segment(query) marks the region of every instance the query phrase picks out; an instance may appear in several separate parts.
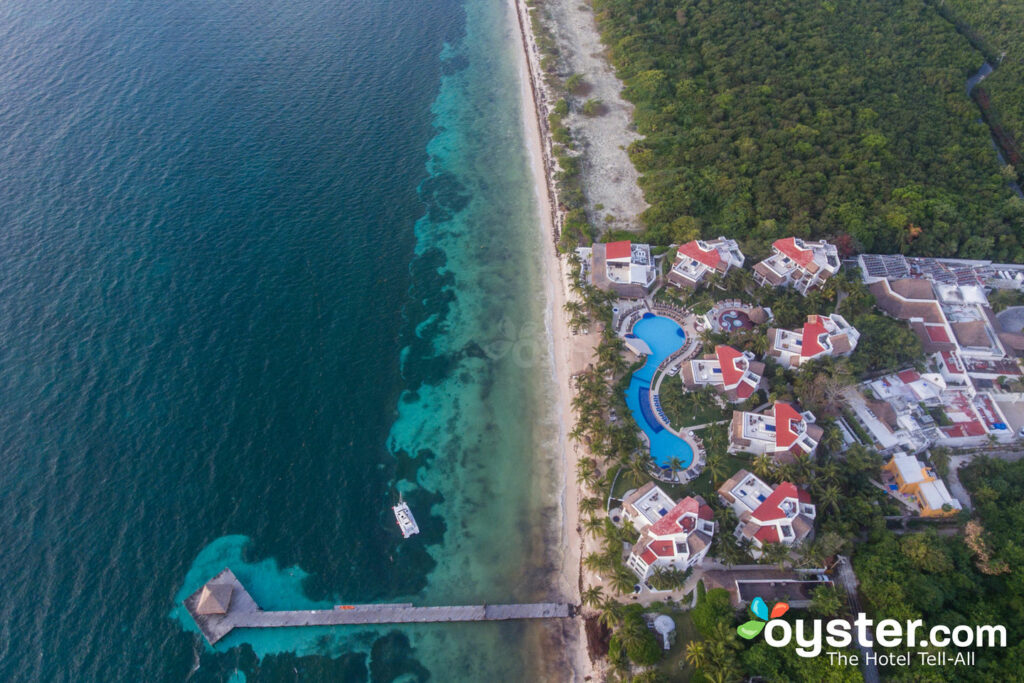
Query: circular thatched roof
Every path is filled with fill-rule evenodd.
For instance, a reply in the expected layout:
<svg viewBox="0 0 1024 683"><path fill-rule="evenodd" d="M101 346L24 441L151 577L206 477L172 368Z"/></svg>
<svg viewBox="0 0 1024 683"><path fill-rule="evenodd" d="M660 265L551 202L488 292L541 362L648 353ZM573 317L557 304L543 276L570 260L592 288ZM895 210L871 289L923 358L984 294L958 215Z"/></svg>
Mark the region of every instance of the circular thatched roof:
<svg viewBox="0 0 1024 683"><path fill-rule="evenodd" d="M755 324L759 325L767 322L769 318L768 314L763 307L757 307L750 310L748 314L749 319Z"/></svg>

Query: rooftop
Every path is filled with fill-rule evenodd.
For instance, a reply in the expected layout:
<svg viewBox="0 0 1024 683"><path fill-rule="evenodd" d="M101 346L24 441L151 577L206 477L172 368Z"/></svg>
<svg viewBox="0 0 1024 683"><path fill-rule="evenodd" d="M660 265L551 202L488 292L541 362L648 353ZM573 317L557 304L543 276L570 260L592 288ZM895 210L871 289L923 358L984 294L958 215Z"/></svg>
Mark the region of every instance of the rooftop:
<svg viewBox="0 0 1024 683"><path fill-rule="evenodd" d="M675 502L659 487L652 482L648 483L628 496L623 503L646 521L646 525L655 523L675 508Z"/></svg>
<svg viewBox="0 0 1024 683"><path fill-rule="evenodd" d="M791 519L799 513L798 504L811 504L811 499L808 493L791 482L783 482L779 484L765 501L752 512L752 517L762 522L772 521L780 519Z"/></svg>
<svg viewBox="0 0 1024 683"><path fill-rule="evenodd" d="M772 493L771 487L759 478L745 470L741 470L723 485L719 492L725 490L737 501L750 511L757 509Z"/></svg>

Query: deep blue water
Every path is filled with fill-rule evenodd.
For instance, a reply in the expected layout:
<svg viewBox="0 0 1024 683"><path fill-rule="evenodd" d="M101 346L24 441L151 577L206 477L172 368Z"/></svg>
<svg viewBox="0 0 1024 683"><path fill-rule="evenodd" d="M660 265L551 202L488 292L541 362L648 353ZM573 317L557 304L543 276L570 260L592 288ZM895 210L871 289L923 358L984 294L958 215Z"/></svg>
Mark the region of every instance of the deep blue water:
<svg viewBox="0 0 1024 683"><path fill-rule="evenodd" d="M467 13L459 0L247 1L12 0L0 6L0 629L0 681L225 680L232 674L259 680L449 679L416 644L458 637L458 632L381 630L329 638L308 632L273 643L237 639L213 651L173 616L177 600L208 567L232 561L260 599L302 606L338 599L368 601L407 596L429 603L438 561L427 552L450 542L458 516L430 515L453 494L421 484L445 453L416 453L396 442L396 410L465 367L433 340L444 331L429 328L451 308L461 271L430 235L481 199L468 171L442 168L427 146L446 127L437 110L442 81L464 71L494 81L495 93L516 92L505 61L466 60ZM407 491L425 533L403 545L390 515L397 487ZM519 327L534 313L514 290L506 307ZM530 207L522 171L499 190ZM515 151L518 119L513 114L494 138ZM509 104L490 91L482 93L477 119ZM505 671L521 670L514 648L492 655ZM514 645L523 628L496 635ZM519 214L504 206L505 220L527 224ZM493 491L494 482L480 474L478 485Z"/></svg>

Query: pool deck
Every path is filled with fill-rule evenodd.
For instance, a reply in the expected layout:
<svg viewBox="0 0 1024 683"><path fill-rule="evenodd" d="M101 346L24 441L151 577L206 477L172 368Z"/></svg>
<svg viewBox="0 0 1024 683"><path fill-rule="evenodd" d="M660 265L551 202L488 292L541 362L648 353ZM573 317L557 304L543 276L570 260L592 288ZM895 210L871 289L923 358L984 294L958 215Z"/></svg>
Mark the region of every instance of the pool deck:
<svg viewBox="0 0 1024 683"><path fill-rule="evenodd" d="M348 605L332 609L263 611L231 570L225 568L185 600L184 604L205 638L212 646L237 628L270 628L316 626L483 621L497 621L531 619L573 618L576 612L575 606L563 603L493 604L458 606L414 606L410 603ZM230 599L225 613L200 613L198 607L204 588L218 585L231 586Z"/></svg>

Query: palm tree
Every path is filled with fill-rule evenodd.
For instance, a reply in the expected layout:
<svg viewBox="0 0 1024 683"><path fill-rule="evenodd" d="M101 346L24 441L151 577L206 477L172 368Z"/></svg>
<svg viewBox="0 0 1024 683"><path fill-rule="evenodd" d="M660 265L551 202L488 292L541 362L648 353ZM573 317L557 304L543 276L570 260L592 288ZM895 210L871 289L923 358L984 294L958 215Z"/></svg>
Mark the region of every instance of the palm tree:
<svg viewBox="0 0 1024 683"><path fill-rule="evenodd" d="M716 488L719 486L724 479L726 468L724 458L721 453L716 452L707 455L705 463L705 468L711 477Z"/></svg>
<svg viewBox="0 0 1024 683"><path fill-rule="evenodd" d="M610 570L614 565L614 559L605 554L593 552L587 555L583 560L583 565L588 569L600 573Z"/></svg>
<svg viewBox="0 0 1024 683"><path fill-rule="evenodd" d="M807 453L801 452L794 456L794 472L797 483L806 484L810 479L811 472L813 467L810 457Z"/></svg>
<svg viewBox="0 0 1024 683"><path fill-rule="evenodd" d="M830 425L826 427L818 446L821 449L828 453L838 453L841 449L844 442L839 428L834 425Z"/></svg>
<svg viewBox="0 0 1024 683"><path fill-rule="evenodd" d="M677 457L673 457L670 461L670 467L673 471L678 472L683 470L682 461Z"/></svg>
<svg viewBox="0 0 1024 683"><path fill-rule="evenodd" d="M735 650L739 648L739 643L736 630L724 622L720 621L714 625L710 635L710 640L721 643L727 648Z"/></svg>
<svg viewBox="0 0 1024 683"><path fill-rule="evenodd" d="M598 621L609 629L615 629L621 621L623 616L624 606L620 603L610 598L601 603L600 612L598 616Z"/></svg>
<svg viewBox="0 0 1024 683"><path fill-rule="evenodd" d="M585 308L583 303L579 301L573 300L569 300L564 303L563 308L565 312L572 314L580 313L581 314L584 312Z"/></svg>
<svg viewBox="0 0 1024 683"><path fill-rule="evenodd" d="M583 421L578 420L568 435L570 439L578 443L581 442L586 434L586 427Z"/></svg>
<svg viewBox="0 0 1024 683"><path fill-rule="evenodd" d="M596 462L590 458L581 458L577 463L577 483L584 484L588 486L592 486L597 481Z"/></svg>
<svg viewBox="0 0 1024 683"><path fill-rule="evenodd" d="M718 665L710 671L704 671L702 672L710 683L732 683L742 680L742 674L734 660L730 660Z"/></svg>
<svg viewBox="0 0 1024 683"><path fill-rule="evenodd" d="M616 634L620 643L626 648L630 649L640 645L644 641L646 634L646 629L641 622L635 621L629 621L617 630Z"/></svg>
<svg viewBox="0 0 1024 683"><path fill-rule="evenodd" d="M774 472L775 468L775 464L772 457L765 453L755 457L753 461L753 469L755 474L762 479L768 479Z"/></svg>
<svg viewBox="0 0 1024 683"><path fill-rule="evenodd" d="M581 600L582 604L597 608L603 601L603 588L599 585L594 585L584 590L581 596Z"/></svg>
<svg viewBox="0 0 1024 683"><path fill-rule="evenodd" d="M639 454L630 461L629 468L627 475L634 483L638 484L650 478L650 456L643 454Z"/></svg>
<svg viewBox="0 0 1024 683"><path fill-rule="evenodd" d="M842 497L841 489L835 484L829 484L819 493L819 505L830 508L835 514L839 515L839 501Z"/></svg>
<svg viewBox="0 0 1024 683"><path fill-rule="evenodd" d="M603 507L603 503L601 499L591 496L592 497L583 498L579 503L579 509L581 513L588 514L595 512Z"/></svg>
<svg viewBox="0 0 1024 683"><path fill-rule="evenodd" d="M632 592L637 582L637 577L628 569L624 567L620 567L616 573L611 577L610 582L612 588L618 593L624 595Z"/></svg>
<svg viewBox="0 0 1024 683"><path fill-rule="evenodd" d="M816 480L829 484L837 483L839 480L839 467L835 461L830 461L819 466L816 473Z"/></svg>
<svg viewBox="0 0 1024 683"><path fill-rule="evenodd" d="M755 355L764 356L768 351L768 339L766 334L760 333L754 333L750 339L750 349Z"/></svg>
<svg viewBox="0 0 1024 683"><path fill-rule="evenodd" d="M780 568L784 568L789 559L789 547L781 543L766 543L762 549L761 560L763 564L773 564Z"/></svg>
<svg viewBox="0 0 1024 683"><path fill-rule="evenodd" d="M591 535L596 536L604 530L603 520L599 518L591 516L583 520L583 524L585 532Z"/></svg>
<svg viewBox="0 0 1024 683"><path fill-rule="evenodd" d="M692 641L687 644L685 652L685 659L690 666L699 669L703 667L707 660L707 649L704 641Z"/></svg>
<svg viewBox="0 0 1024 683"><path fill-rule="evenodd" d="M838 589L833 586L822 585L813 590L811 603L808 609L813 613L825 617L834 617L845 612L846 603L841 596Z"/></svg>

